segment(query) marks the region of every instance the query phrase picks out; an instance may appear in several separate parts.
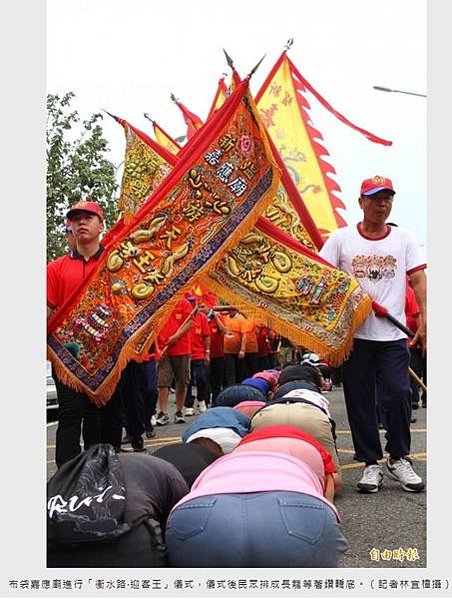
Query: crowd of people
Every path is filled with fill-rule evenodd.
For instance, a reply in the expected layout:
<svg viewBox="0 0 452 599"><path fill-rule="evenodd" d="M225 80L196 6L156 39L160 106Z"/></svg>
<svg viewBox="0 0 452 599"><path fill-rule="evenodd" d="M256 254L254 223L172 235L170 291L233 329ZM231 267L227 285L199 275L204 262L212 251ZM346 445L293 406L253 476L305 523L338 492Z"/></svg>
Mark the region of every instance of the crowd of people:
<svg viewBox="0 0 452 599"><path fill-rule="evenodd" d="M378 493L387 474L407 492L422 492L426 486L410 462L410 421L419 401L419 390L410 384L410 367L426 359L426 269L411 233L387 223L395 193L391 180L379 176L363 181L358 200L364 216L360 224L336 230L319 250L322 258L352 275L369 295L414 332L409 343L405 332L386 319L371 313L356 332L352 352L340 369L334 369L306 348L295 347L265 325L229 306L223 306L190 292L171 310L144 362L128 362L115 392L104 408L96 407L85 394L73 390L55 378L60 403L55 456L58 469L48 486L48 566L289 567L337 567L347 545L334 499L343 484L336 440L334 415L327 394L334 384L342 384L356 460L365 464L357 489L361 494ZM91 273L103 251L101 236L104 220L100 206L91 201L78 203L67 212L68 254L48 264L47 304L49 317ZM102 519L108 522L93 542L100 521L96 502L84 502L83 531L73 508L74 473L84 469L114 471L113 479L125 493L102 494ZM151 455L145 453L143 437L153 438L170 420L168 405L173 392L175 397L174 423L184 425L179 443L166 444ZM384 463L379 427L384 417L387 458ZM117 510L121 496L126 505ZM123 450L128 442L134 451Z"/></svg>

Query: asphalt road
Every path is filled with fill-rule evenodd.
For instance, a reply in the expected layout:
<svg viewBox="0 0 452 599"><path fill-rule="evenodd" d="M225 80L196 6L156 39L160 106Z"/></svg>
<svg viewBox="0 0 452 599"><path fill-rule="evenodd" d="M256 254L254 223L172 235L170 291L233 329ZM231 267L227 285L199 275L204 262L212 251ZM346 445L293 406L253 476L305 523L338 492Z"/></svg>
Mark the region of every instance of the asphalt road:
<svg viewBox="0 0 452 599"><path fill-rule="evenodd" d="M425 568L427 564L427 537L426 527L428 484L426 491L421 493L404 492L398 483L385 476L383 488L377 493L368 495L359 494L356 490L356 485L361 476L363 465L352 460L354 453L344 405L342 388L335 388L328 396L332 404L332 414L337 426L337 443L342 468L343 490L336 498L335 502L341 516L344 534L350 545L339 566L343 568ZM427 409L420 408L412 413L418 422L411 424L412 441L411 456L415 470L427 484L426 443L426 425ZM179 441L186 424L170 424L163 427L156 427L157 435L154 439L145 439L146 450L151 453L161 446ZM56 423L49 423L47 433L47 470L49 479L56 470L54 459ZM170 400L170 416L175 404ZM381 431L382 445L384 449L384 431ZM193 419L186 418L188 423Z"/></svg>

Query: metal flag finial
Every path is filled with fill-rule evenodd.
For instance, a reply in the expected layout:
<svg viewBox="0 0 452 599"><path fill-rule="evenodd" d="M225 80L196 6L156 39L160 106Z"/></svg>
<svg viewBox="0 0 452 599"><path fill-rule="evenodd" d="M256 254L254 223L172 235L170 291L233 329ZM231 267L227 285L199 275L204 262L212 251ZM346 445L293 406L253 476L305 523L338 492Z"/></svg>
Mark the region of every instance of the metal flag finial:
<svg viewBox="0 0 452 599"><path fill-rule="evenodd" d="M223 51L224 53L229 67L233 68L233 61L232 59L228 54L224 48Z"/></svg>
<svg viewBox="0 0 452 599"><path fill-rule="evenodd" d="M101 110L102 110L111 117L115 119L116 119L115 115L114 115L105 109L101 108Z"/></svg>
<svg viewBox="0 0 452 599"><path fill-rule="evenodd" d="M266 54L263 55L263 56L251 71L248 75L247 77L248 81L251 77L256 71L266 56Z"/></svg>

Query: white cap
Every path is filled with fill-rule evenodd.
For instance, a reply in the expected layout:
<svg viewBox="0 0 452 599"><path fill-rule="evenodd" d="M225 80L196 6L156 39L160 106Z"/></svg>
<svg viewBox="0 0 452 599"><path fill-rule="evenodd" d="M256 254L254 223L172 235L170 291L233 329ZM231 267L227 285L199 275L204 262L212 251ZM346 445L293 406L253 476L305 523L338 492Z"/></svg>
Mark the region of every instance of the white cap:
<svg viewBox="0 0 452 599"><path fill-rule="evenodd" d="M224 454L230 453L240 442L242 438L240 435L230 428L217 427L213 428L208 428L197 431L187 438L186 443L188 443L197 438L207 438L217 443L222 449Z"/></svg>

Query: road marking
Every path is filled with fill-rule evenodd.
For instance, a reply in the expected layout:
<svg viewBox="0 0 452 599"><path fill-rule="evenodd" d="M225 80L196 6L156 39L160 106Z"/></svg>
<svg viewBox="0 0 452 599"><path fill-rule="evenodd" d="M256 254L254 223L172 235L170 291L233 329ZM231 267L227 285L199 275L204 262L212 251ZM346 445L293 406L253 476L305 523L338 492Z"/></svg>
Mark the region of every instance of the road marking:
<svg viewBox="0 0 452 599"><path fill-rule="evenodd" d="M413 433L426 433L428 429L410 428L410 432ZM336 434L344 435L345 434L350 434L350 430L349 430L343 429L345 430L335 430ZM384 434L387 432L384 430L380 430L380 433Z"/></svg>
<svg viewBox="0 0 452 599"><path fill-rule="evenodd" d="M356 462L351 464L341 464L341 471L359 468L362 469L363 467L363 462ZM419 453L415 454L410 454L410 459L417 461L427 461L426 453ZM388 454L385 454L385 457L378 462L381 464L383 464L388 456Z"/></svg>

